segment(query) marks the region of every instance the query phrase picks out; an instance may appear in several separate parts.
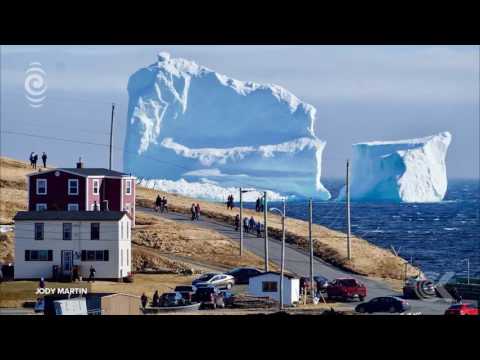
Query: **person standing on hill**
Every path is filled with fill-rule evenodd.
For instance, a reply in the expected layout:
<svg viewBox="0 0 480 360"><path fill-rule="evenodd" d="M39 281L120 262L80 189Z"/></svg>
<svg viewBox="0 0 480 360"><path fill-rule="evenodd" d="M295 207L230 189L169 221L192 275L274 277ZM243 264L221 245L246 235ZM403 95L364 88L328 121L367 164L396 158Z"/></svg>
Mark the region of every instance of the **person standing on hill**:
<svg viewBox="0 0 480 360"><path fill-rule="evenodd" d="M244 232L247 233L249 232L249 228L248 219L246 216L243 220Z"/></svg>
<svg viewBox="0 0 480 360"><path fill-rule="evenodd" d="M196 220L200 220L200 206L198 202L195 207L195 214Z"/></svg>
<svg viewBox="0 0 480 360"><path fill-rule="evenodd" d="M33 168L35 169L37 168L38 154L35 153L33 159Z"/></svg>
<svg viewBox="0 0 480 360"><path fill-rule="evenodd" d="M191 210L191 219L193 222L196 218L196 207L194 203L192 203Z"/></svg>
<svg viewBox="0 0 480 360"><path fill-rule="evenodd" d="M259 220L256 224L257 237L260 238L261 236L261 224Z"/></svg>
<svg viewBox="0 0 480 360"><path fill-rule="evenodd" d="M258 212L260 211L260 198L257 198L256 203L256 208L255 206L256 212Z"/></svg>
<svg viewBox="0 0 480 360"><path fill-rule="evenodd" d="M153 296L152 302L152 306L154 307L158 307L159 305L159 295L158 290L156 290Z"/></svg>
<svg viewBox="0 0 480 360"><path fill-rule="evenodd" d="M159 195L157 195L157 197L155 201L155 211L158 212L161 206L162 202L162 201Z"/></svg>
<svg viewBox="0 0 480 360"><path fill-rule="evenodd" d="M42 157L43 167L46 168L47 166L46 167L47 159L47 154L44 152L43 151Z"/></svg>
<svg viewBox="0 0 480 360"><path fill-rule="evenodd" d="M249 230L253 233L255 228L255 224L256 224L254 219L252 215L249 221Z"/></svg>
<svg viewBox="0 0 480 360"><path fill-rule="evenodd" d="M33 164L34 160L34 152L31 152L29 159L30 161L30 165L32 169L34 166Z"/></svg>

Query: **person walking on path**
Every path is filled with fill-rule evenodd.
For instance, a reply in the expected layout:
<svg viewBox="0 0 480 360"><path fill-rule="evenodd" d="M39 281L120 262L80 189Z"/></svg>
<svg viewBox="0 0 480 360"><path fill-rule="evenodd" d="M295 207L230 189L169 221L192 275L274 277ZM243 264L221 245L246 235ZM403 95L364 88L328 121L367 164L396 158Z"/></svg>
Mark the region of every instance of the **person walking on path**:
<svg viewBox="0 0 480 360"><path fill-rule="evenodd" d="M43 151L42 157L43 167L46 168L47 166L46 167L47 159L47 154L44 152Z"/></svg>
<svg viewBox="0 0 480 360"><path fill-rule="evenodd" d="M89 271L90 274L89 279L88 281L91 282L95 282L95 277L96 271L92 264Z"/></svg>
<svg viewBox="0 0 480 360"><path fill-rule="evenodd" d="M253 233L255 228L255 224L256 224L254 219L253 216L252 216L249 221L249 230Z"/></svg>
<svg viewBox="0 0 480 360"><path fill-rule="evenodd" d="M256 203L256 208L255 206L256 212L258 212L260 211L260 198L257 198Z"/></svg>
<svg viewBox="0 0 480 360"><path fill-rule="evenodd" d="M196 220L200 220L200 207L199 203L197 203L195 209L195 214Z"/></svg>
<svg viewBox="0 0 480 360"><path fill-rule="evenodd" d="M191 219L193 222L196 218L196 207L194 203L192 203L191 210Z"/></svg>
<svg viewBox="0 0 480 360"><path fill-rule="evenodd" d="M162 201L159 195L157 195L157 197L155 201L155 211L158 212L161 206Z"/></svg>
<svg viewBox="0 0 480 360"><path fill-rule="evenodd" d="M148 298L144 292L141 297L141 302L143 310L144 309L146 308L148 302Z"/></svg>
<svg viewBox="0 0 480 360"><path fill-rule="evenodd" d="M249 232L249 228L248 219L246 216L243 220L244 232L247 233Z"/></svg>
<svg viewBox="0 0 480 360"><path fill-rule="evenodd" d="M239 231L240 221L240 217L238 213L235 218L235 231Z"/></svg>
<svg viewBox="0 0 480 360"><path fill-rule="evenodd" d="M261 236L261 225L260 221L256 223L257 238L260 238Z"/></svg>
<svg viewBox="0 0 480 360"><path fill-rule="evenodd" d="M164 210L166 212L168 213L167 197L166 199L165 195L162 200L163 203L162 208L162 214Z"/></svg>

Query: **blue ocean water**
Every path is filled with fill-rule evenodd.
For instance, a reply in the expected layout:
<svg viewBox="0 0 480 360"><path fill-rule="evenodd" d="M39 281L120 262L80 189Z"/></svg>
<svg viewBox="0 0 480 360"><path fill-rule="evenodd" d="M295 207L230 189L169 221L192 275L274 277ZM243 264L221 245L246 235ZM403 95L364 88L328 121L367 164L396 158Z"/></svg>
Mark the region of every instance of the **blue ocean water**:
<svg viewBox="0 0 480 360"><path fill-rule="evenodd" d="M432 272L443 274L448 271L452 271L462 276L467 274L467 258L469 259L471 276L480 276L480 184L478 180L451 180L448 185L448 189L445 199L441 203L421 204L367 203L351 202L351 227L352 233L376 245L389 249L392 245L404 259L411 261L425 272ZM346 211L344 202L326 201L328 202L314 201L313 208L313 222L341 231L346 231ZM287 216L307 220L308 214L308 202L304 200L287 201ZM344 183L338 180L322 181L331 192L334 200ZM273 206L281 206L277 203L269 203ZM249 203L246 207L253 207Z"/></svg>

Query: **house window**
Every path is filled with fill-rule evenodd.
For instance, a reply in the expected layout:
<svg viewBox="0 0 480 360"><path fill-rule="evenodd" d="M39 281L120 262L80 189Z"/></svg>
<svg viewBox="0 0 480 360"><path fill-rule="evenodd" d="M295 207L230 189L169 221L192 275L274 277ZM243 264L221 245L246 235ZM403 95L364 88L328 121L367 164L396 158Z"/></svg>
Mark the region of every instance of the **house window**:
<svg viewBox="0 0 480 360"><path fill-rule="evenodd" d="M100 185L100 180L98 179L94 179L93 182L93 195L99 195Z"/></svg>
<svg viewBox="0 0 480 360"><path fill-rule="evenodd" d="M53 250L25 250L25 261L53 261Z"/></svg>
<svg viewBox="0 0 480 360"><path fill-rule="evenodd" d="M44 240L44 223L35 223L34 230L34 232L35 240Z"/></svg>
<svg viewBox="0 0 480 360"><path fill-rule="evenodd" d="M81 255L81 261L109 261L109 250L82 250Z"/></svg>
<svg viewBox="0 0 480 360"><path fill-rule="evenodd" d="M99 240L100 238L100 223L91 223L91 240Z"/></svg>
<svg viewBox="0 0 480 360"><path fill-rule="evenodd" d="M125 190L125 194L127 195L131 195L132 191L132 180L126 180L125 185L126 185Z"/></svg>
<svg viewBox="0 0 480 360"><path fill-rule="evenodd" d="M265 281L263 282L262 283L262 291L265 292L277 292L277 282L273 281Z"/></svg>
<svg viewBox="0 0 480 360"><path fill-rule="evenodd" d="M79 209L79 204L75 203L69 203L67 206L67 210L70 211L78 211Z"/></svg>
<svg viewBox="0 0 480 360"><path fill-rule="evenodd" d="M79 193L79 180L77 179L68 179L68 195L78 195Z"/></svg>
<svg viewBox="0 0 480 360"><path fill-rule="evenodd" d="M36 205L36 211L43 211L47 210L47 204L43 203L39 203L37 204Z"/></svg>
<svg viewBox="0 0 480 360"><path fill-rule="evenodd" d="M63 223L63 240L72 240L72 223Z"/></svg>
<svg viewBox="0 0 480 360"><path fill-rule="evenodd" d="M37 179L36 182L36 194L39 195L46 195L47 193L47 179Z"/></svg>

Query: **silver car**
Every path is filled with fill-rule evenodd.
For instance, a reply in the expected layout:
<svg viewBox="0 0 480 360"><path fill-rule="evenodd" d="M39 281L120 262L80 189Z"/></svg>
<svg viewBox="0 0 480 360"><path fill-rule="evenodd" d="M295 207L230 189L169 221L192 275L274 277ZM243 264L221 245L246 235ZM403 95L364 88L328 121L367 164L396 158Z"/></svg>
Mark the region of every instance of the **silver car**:
<svg viewBox="0 0 480 360"><path fill-rule="evenodd" d="M213 273L207 273L192 282L192 285L199 287L205 286L212 285L220 289L231 289L235 283L234 277L230 275L225 274Z"/></svg>

